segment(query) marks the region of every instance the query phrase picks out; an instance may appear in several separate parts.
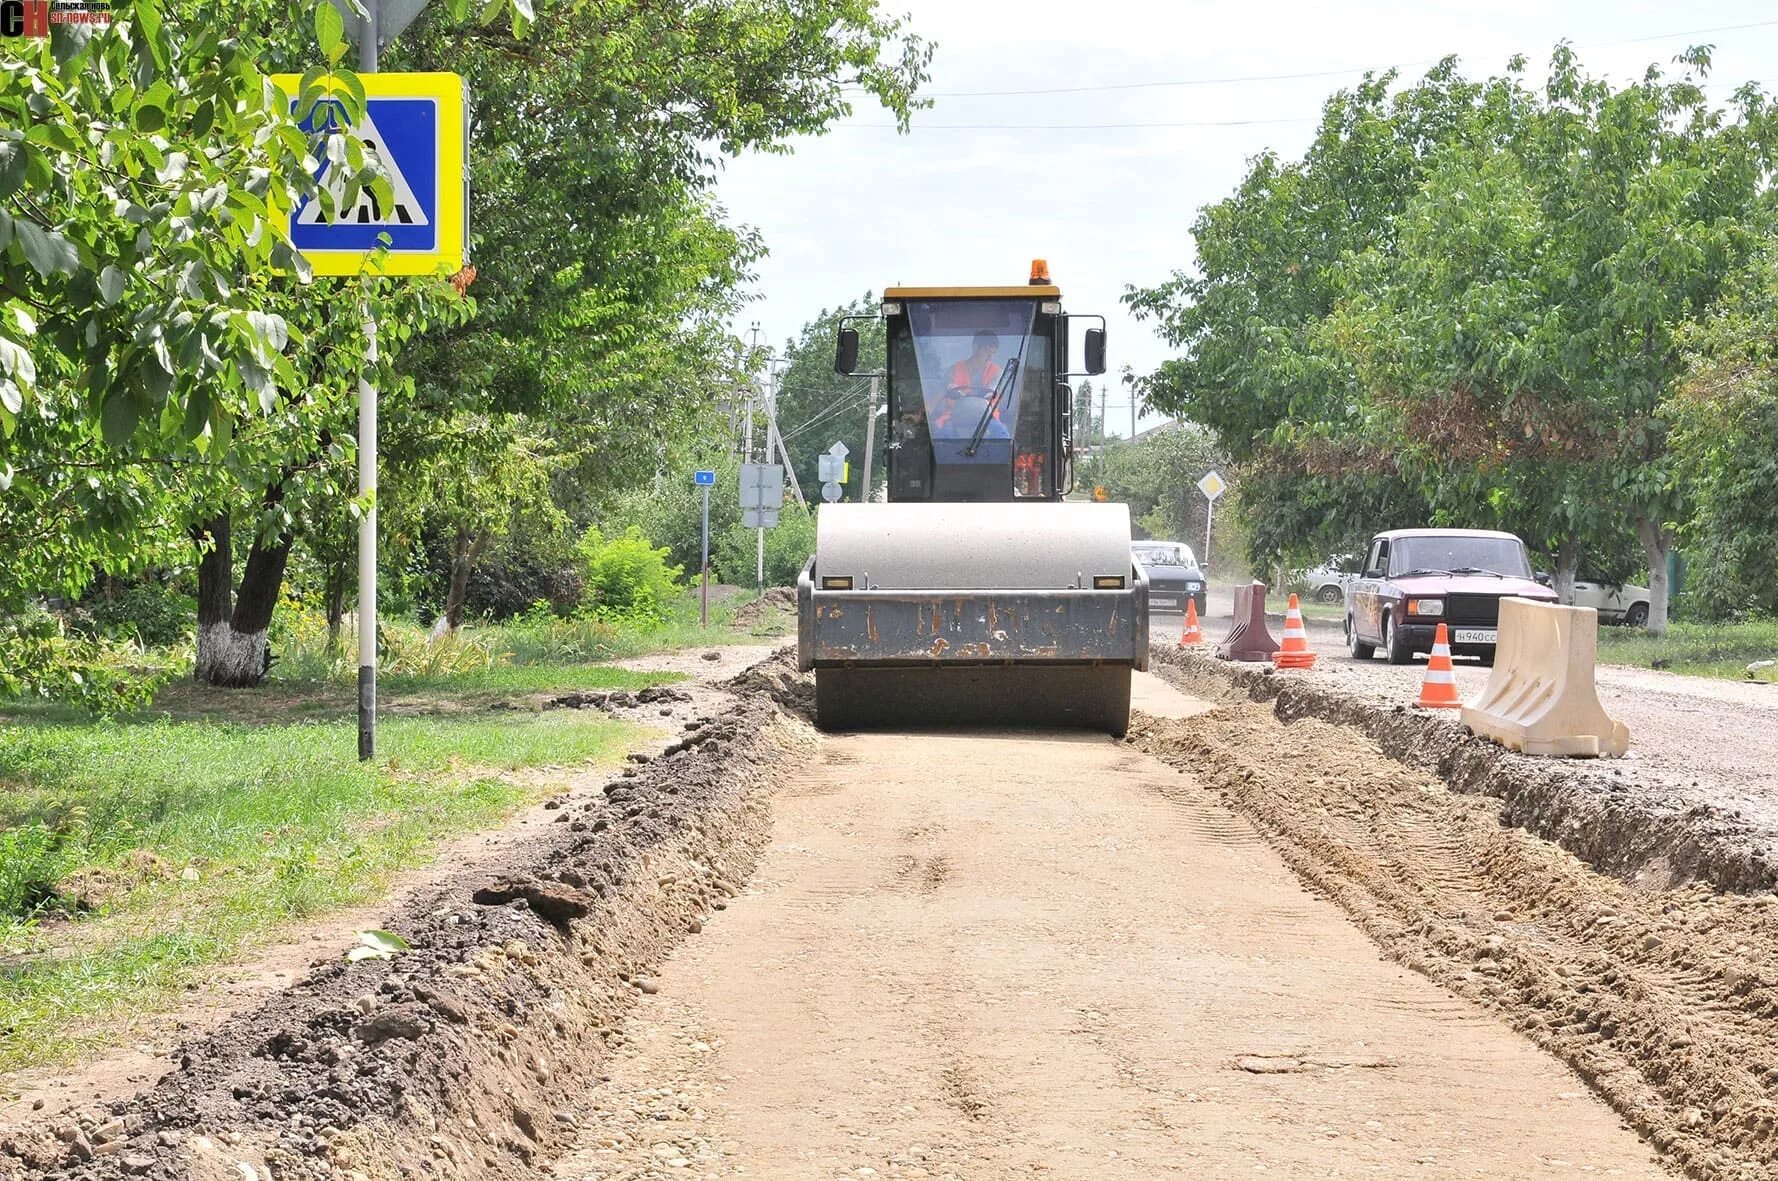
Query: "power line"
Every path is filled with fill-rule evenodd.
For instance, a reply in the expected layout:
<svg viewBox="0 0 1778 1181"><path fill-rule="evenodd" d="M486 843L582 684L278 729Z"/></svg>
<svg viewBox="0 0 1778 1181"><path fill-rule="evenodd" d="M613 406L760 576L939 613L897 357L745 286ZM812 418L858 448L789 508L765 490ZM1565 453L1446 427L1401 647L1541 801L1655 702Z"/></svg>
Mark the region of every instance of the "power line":
<svg viewBox="0 0 1778 1181"><path fill-rule="evenodd" d="M856 386L822 412L806 420L790 431L780 432L780 439L786 442L836 418L843 413L856 408L868 394L868 386Z"/></svg>
<svg viewBox="0 0 1778 1181"><path fill-rule="evenodd" d="M1140 122L1118 123L1072 123L1050 124L1014 123L914 124L914 130L1092 130L1239 127L1265 125L1314 123L1317 119L1306 117L1216 121ZM852 127L872 129L896 128L895 124L883 123L879 124L836 124L835 127Z"/></svg>
<svg viewBox="0 0 1778 1181"><path fill-rule="evenodd" d="M1329 78L1344 74L1381 73L1386 70L1403 70L1413 66L1431 66L1443 61L1443 57L1431 57L1384 66L1348 66L1339 69L1307 70L1292 74L1247 74L1221 78L1179 78L1156 82L1110 82L1092 86L1044 86L1023 90L959 90L923 95L924 98L1019 98L1041 94L1085 94L1111 90L1147 90L1183 86L1231 86L1254 82L1293 82L1308 78ZM1638 45L1648 41L1669 41L1676 37L1696 37L1708 33L1737 33L1747 29L1766 29L1778 24L1778 19L1734 25L1716 25L1706 29L1684 29L1670 33L1652 33L1644 37L1625 37L1615 41L1597 41L1590 45L1577 45L1575 50L1608 49L1617 45Z"/></svg>

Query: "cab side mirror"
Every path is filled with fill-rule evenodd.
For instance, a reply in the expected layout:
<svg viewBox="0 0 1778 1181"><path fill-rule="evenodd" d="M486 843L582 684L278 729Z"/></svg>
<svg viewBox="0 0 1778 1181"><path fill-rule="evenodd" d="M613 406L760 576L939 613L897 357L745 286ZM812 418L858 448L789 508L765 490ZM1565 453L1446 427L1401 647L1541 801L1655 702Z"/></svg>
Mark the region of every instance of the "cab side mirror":
<svg viewBox="0 0 1778 1181"><path fill-rule="evenodd" d="M1084 348L1084 371L1090 375L1102 375L1106 370L1106 330L1102 328L1092 328L1085 331Z"/></svg>
<svg viewBox="0 0 1778 1181"><path fill-rule="evenodd" d="M834 368L837 374L849 376L857 370L859 347L859 336L855 329L843 328L839 330Z"/></svg>

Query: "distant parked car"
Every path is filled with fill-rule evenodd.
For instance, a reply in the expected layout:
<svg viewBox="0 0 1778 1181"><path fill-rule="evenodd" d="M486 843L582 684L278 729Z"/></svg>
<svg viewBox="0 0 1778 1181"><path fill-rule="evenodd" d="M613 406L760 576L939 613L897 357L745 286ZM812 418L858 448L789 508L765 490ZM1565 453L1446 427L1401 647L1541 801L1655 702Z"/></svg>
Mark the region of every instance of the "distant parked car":
<svg viewBox="0 0 1778 1181"><path fill-rule="evenodd" d="M1407 529L1379 533L1372 539L1361 574L1346 587L1346 632L1349 650L1355 659L1368 660L1380 646L1391 664L1405 664L1431 649L1438 622L1447 623L1453 655L1474 656L1491 665L1496 647L1500 598L1511 596L1549 603L1557 602L1554 592L1536 583L1524 543L1512 533L1457 529Z"/></svg>
<svg viewBox="0 0 1778 1181"><path fill-rule="evenodd" d="M1334 604L1342 601L1346 585L1356 577L1361 565L1361 554L1343 554L1331 557L1316 567L1295 573L1290 581L1303 587L1305 596L1316 602Z"/></svg>
<svg viewBox="0 0 1778 1181"><path fill-rule="evenodd" d="M1643 627L1648 620L1650 592L1648 588L1627 584L1617 584L1599 580L1581 580L1574 583L1573 592L1568 601L1571 605L1592 607L1597 611L1600 621L1634 627ZM1554 588L1553 576L1541 569L1533 576L1542 586Z"/></svg>
<svg viewBox="0 0 1778 1181"><path fill-rule="evenodd" d="M1600 621L1639 627L1646 625L1649 613L1650 592L1648 588L1626 584L1618 585L1596 581L1576 581L1571 601L1573 605L1596 608Z"/></svg>
<svg viewBox="0 0 1778 1181"><path fill-rule="evenodd" d="M1200 617L1206 612L1207 580L1190 547L1181 543L1160 541L1134 542L1131 547L1132 559L1143 568L1149 579L1149 605L1154 608L1164 608L1183 612L1188 599L1194 600Z"/></svg>

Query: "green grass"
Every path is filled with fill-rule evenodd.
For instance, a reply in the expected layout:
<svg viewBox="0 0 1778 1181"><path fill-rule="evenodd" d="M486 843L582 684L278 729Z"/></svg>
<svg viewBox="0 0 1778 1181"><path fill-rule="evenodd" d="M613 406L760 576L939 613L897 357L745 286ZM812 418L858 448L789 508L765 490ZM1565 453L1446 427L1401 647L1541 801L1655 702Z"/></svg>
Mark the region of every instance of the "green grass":
<svg viewBox="0 0 1778 1181"><path fill-rule="evenodd" d="M0 1070L59 1061L120 1037L136 1013L166 1005L203 967L237 956L287 922L379 896L396 869L422 862L443 837L491 825L547 790L536 778L501 775L522 768L616 762L640 729L583 711L390 715L379 728L379 761L367 767L355 759L355 724L347 710L327 720L223 722L201 715L94 722L43 710L17 713L0 730L0 849L0 899L27 905L34 882L59 885L63 896L32 912L0 916ZM83 895L97 911L67 913Z"/></svg>
<svg viewBox="0 0 1778 1181"><path fill-rule="evenodd" d="M1756 661L1778 659L1778 619L1728 624L1670 623L1666 636L1657 637L1637 628L1603 626L1599 627L1598 652L1600 662L1656 668L1687 675L1778 683L1778 668L1768 667L1750 675L1745 666Z"/></svg>

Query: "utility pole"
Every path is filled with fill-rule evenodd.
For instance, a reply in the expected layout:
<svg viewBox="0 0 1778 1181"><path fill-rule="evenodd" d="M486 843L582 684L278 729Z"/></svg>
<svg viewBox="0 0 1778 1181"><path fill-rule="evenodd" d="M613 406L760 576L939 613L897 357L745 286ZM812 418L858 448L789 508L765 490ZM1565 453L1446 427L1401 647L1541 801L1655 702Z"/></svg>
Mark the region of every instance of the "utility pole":
<svg viewBox="0 0 1778 1181"><path fill-rule="evenodd" d="M860 503L868 503L872 490L872 462L874 454L874 444L875 426L878 408L879 377L874 374L870 377L865 443L862 470L862 486Z"/></svg>
<svg viewBox="0 0 1778 1181"><path fill-rule="evenodd" d="M1130 374L1126 372L1124 376L1125 387L1129 397L1130 411L1130 437L1133 441L1137 433L1137 401L1136 392Z"/></svg>
<svg viewBox="0 0 1778 1181"><path fill-rule="evenodd" d="M378 358L378 329L367 302L361 302L361 315L367 340L366 365L359 383L358 461L359 491L366 506L359 520L358 589L358 754L361 761L373 760L375 753L377 649L377 451L378 405L377 390L371 375ZM379 40L379 0L364 0L363 15L360 19L359 73L378 72Z"/></svg>
<svg viewBox="0 0 1778 1181"><path fill-rule="evenodd" d="M1108 437L1108 401L1109 381L1102 381L1100 394L1101 400L1099 423L1102 444Z"/></svg>

